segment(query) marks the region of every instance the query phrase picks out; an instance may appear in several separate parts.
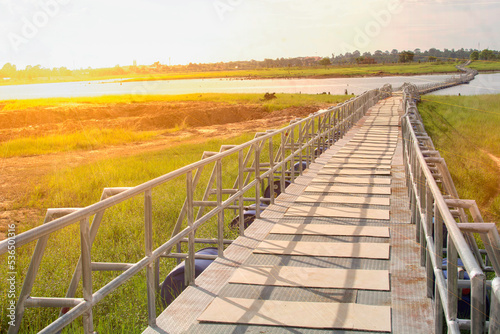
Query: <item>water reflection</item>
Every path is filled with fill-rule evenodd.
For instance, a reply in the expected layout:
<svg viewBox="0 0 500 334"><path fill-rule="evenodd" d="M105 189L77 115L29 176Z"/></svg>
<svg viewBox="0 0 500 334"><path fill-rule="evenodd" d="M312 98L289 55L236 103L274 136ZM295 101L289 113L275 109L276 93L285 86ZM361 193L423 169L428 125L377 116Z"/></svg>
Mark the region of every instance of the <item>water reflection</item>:
<svg viewBox="0 0 500 334"><path fill-rule="evenodd" d="M495 73L493 74L481 74L477 75L473 81L466 85L455 86L446 89L433 92L431 95L470 95L493 94L500 94L500 73Z"/></svg>
<svg viewBox="0 0 500 334"><path fill-rule="evenodd" d="M266 79L262 80L230 79L203 79L135 82L118 82L114 80L39 84L8 86L0 86L0 100L54 97L67 97L117 95L172 94L207 93L266 93L264 92L319 94L323 93L338 94L344 94L347 89L348 94L359 94L367 90L380 87L389 82L394 87L399 87L405 82L420 84L443 81L451 75L423 75L416 76L345 78L323 79ZM481 74L468 85L459 86L436 92L435 94L467 95L500 93L500 73L494 74Z"/></svg>

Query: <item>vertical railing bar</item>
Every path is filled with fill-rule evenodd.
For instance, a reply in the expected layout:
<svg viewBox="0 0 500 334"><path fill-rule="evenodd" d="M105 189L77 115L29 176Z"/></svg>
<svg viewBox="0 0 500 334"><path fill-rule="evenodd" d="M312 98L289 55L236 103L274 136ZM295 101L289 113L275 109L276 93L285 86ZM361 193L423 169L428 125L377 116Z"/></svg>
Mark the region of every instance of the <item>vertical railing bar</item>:
<svg viewBox="0 0 500 334"><path fill-rule="evenodd" d="M81 277L81 256L78 261L77 265L75 269L66 294L65 297L70 298L74 297ZM98 229L100 226L104 214L104 210L97 213L94 218L91 225L90 230L90 243L92 247L94 241L97 235ZM61 309L59 316L63 315L63 309Z"/></svg>
<svg viewBox="0 0 500 334"><path fill-rule="evenodd" d="M87 217L80 221L80 232L81 248L82 270L82 281L83 299L87 302L91 304L93 299L92 284L91 255L90 233L89 224L89 218ZM84 333L89 334L93 333L93 325L92 308L89 308L82 316Z"/></svg>
<svg viewBox="0 0 500 334"><path fill-rule="evenodd" d="M457 317L458 299L458 269L457 265L458 261L457 251L454 243L450 235L448 235L447 242L447 284L448 290L447 295L448 303L447 307L448 315L448 321L455 321Z"/></svg>
<svg viewBox="0 0 500 334"><path fill-rule="evenodd" d="M432 237L433 221L433 209L434 201L433 203L432 193L429 187L426 187L426 222L427 232L426 239ZM426 242L427 247L426 248L426 261L425 266L426 264L427 282L427 297L431 298L433 293L434 277L433 279L434 273L433 268L431 260L431 249L430 245Z"/></svg>
<svg viewBox="0 0 500 334"><path fill-rule="evenodd" d="M254 145L255 165L255 178L257 182L256 183L255 188L256 210L256 214L255 215L256 219L259 219L261 210L260 205L261 202L260 199L261 194L260 193L261 184L260 169L260 149L259 144L255 143Z"/></svg>
<svg viewBox="0 0 500 334"><path fill-rule="evenodd" d="M185 285L195 285L195 232L194 230L189 233L188 238L188 256L186 260L185 273ZM193 200L194 194L192 178L192 171L188 171L186 174L187 205L187 218L188 226L192 227L194 222L194 209Z"/></svg>
<svg viewBox="0 0 500 334"><path fill-rule="evenodd" d="M443 221L441 217L437 203L435 203L434 208L434 237L435 265L438 266L434 268L434 272L438 275L442 275L441 264L442 266L443 246ZM439 284L435 283L434 299L435 305L435 333L442 333L443 318L443 308L441 296L439 290L438 285Z"/></svg>
<svg viewBox="0 0 500 334"><path fill-rule="evenodd" d="M244 182L243 178L245 165L244 163L243 154L243 150L239 150L238 153L238 191L239 189L240 193L244 186ZM243 194L241 194L238 201L239 205L239 234L244 237L244 221ZM284 177L284 172L283 175Z"/></svg>
<svg viewBox="0 0 500 334"><path fill-rule="evenodd" d="M286 151L285 147L286 143L286 137L284 132L281 132L281 156L280 160L281 164L281 176L280 181L281 189L285 189L285 177L286 169L287 171L286 165L284 162L286 159Z"/></svg>
<svg viewBox="0 0 500 334"><path fill-rule="evenodd" d="M152 201L152 189L147 189L144 194L144 213L145 217L144 221L145 229L145 257L151 257L153 250L153 224ZM146 268L147 294L148 323L149 326L156 326L156 316L155 295L157 287L155 277L155 262L148 264Z"/></svg>
<svg viewBox="0 0 500 334"><path fill-rule="evenodd" d="M275 195L274 176L274 172L269 174L268 180L268 184L270 192L270 204L274 204ZM273 139L272 135L269 139L269 153L270 165L269 170L273 170L274 168L274 152L273 143ZM281 189L282 192L285 189Z"/></svg>
<svg viewBox="0 0 500 334"><path fill-rule="evenodd" d="M485 312L485 275L481 272L476 273L471 273L469 274L471 281L471 333L476 334L482 334L484 330Z"/></svg>
<svg viewBox="0 0 500 334"><path fill-rule="evenodd" d="M303 127L299 122L299 150L300 148L299 157L299 175L302 175L303 173L303 168L302 164L303 156L303 150L304 138L303 131Z"/></svg>
<svg viewBox="0 0 500 334"><path fill-rule="evenodd" d="M305 139L304 139L306 143L309 141L310 137L310 129L309 124L310 120L309 120L303 124L304 128L303 130L305 134ZM311 149L310 145L307 145L306 148L306 164L307 168L309 168L311 161L310 159L311 155Z"/></svg>
<svg viewBox="0 0 500 334"><path fill-rule="evenodd" d="M217 219L218 227L218 236L217 234L218 242L218 256L223 258L224 249L224 245L223 241L224 237L224 210L221 210L218 214L218 221ZM221 159L216 161L216 172L217 194L217 205L221 207L222 201L222 163Z"/></svg>
<svg viewBox="0 0 500 334"><path fill-rule="evenodd" d="M187 209L187 198L184 202L171 235L172 237L179 233L181 229L182 223L185 217ZM193 182L193 186L196 186L198 183L202 173L205 166L200 166L196 171ZM203 198L205 201L208 197L209 192L211 187L211 183L213 179L213 170L209 181L206 189ZM177 253L182 253L182 248L180 242L176 246ZM176 261L178 266L182 261L179 257ZM157 272L159 276L159 264ZM170 249L165 253L169 253L171 249Z"/></svg>
<svg viewBox="0 0 500 334"><path fill-rule="evenodd" d="M490 320L489 329L489 333L500 333L500 277L497 277L492 280L491 299Z"/></svg>
<svg viewBox="0 0 500 334"><path fill-rule="evenodd" d="M295 147L295 135L296 123L294 123L294 124L290 131L290 137L289 135L290 141L290 148L292 156L291 162L290 175L290 180L293 184L294 183L295 177L295 167L294 169L295 161L295 153L294 155Z"/></svg>

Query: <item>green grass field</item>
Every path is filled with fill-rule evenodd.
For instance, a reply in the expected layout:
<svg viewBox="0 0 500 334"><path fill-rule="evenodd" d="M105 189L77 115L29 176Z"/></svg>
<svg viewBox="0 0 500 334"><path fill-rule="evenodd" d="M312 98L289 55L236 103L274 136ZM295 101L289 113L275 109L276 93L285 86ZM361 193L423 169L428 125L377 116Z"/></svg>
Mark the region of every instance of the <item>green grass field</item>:
<svg viewBox="0 0 500 334"><path fill-rule="evenodd" d="M24 207L82 207L98 201L103 188L117 186L135 186L179 168L200 159L203 151L218 151L222 144L239 144L251 140L254 135L247 134L221 140L209 140L200 145L180 145L160 152L142 154L132 157L104 160L72 169L63 169L49 176L25 198L24 203L19 203ZM143 198L139 196L107 211L92 250L92 261L119 262L133 263L138 261L144 257L144 226ZM101 333L139 333L147 326L146 288L144 271L102 301L94 309L94 318L95 330ZM79 255L79 226L73 225L51 236L32 296L44 296L63 297L68 285ZM185 197L185 178L181 177L153 190L154 247L166 241L169 237ZM57 318L58 309L34 308L26 311L21 333L35 333ZM34 243L17 249L16 267L19 285L25 275L34 247ZM233 178L236 174L237 156L224 161L223 167L225 182L224 187L231 187ZM93 277L93 290L96 291L119 273L115 272L94 272ZM5 332L7 328L7 319L4 315L7 301L6 288L0 292L2 314L0 332ZM216 237L215 228L213 223L198 229L197 237ZM176 265L173 260L162 260L161 279ZM40 222L25 221L18 224L19 228L17 234L41 224ZM81 323L77 321L66 332L81 332ZM206 184L212 165L203 172L200 183ZM226 228L225 238L235 238L235 232ZM204 187L199 187L195 193L196 199L201 196ZM0 280L6 281L6 271L2 270L0 274ZM158 299L157 306L157 315L163 310ZM226 224L232 217L229 211L226 215ZM0 266L6 266L4 256L0 260ZM81 296L81 286L77 292Z"/></svg>
<svg viewBox="0 0 500 334"><path fill-rule="evenodd" d="M469 67L480 71L499 71L500 69L500 61L487 61L480 60L472 62L469 66Z"/></svg>
<svg viewBox="0 0 500 334"><path fill-rule="evenodd" d="M447 72L456 72L455 63L413 63L411 64L396 64L374 65L359 65L341 66L289 68L271 68L252 70L219 71L199 72L174 73L170 74L145 77L133 77L125 81L175 80L182 79L221 78L251 78L258 79L281 78L306 78L349 77L379 76L396 75L421 74L427 74Z"/></svg>
<svg viewBox="0 0 500 334"><path fill-rule="evenodd" d="M122 75L112 75L100 77L81 76L54 78L50 79L46 78L30 79L18 79L0 82L0 85L8 85L57 82L100 80L110 80L112 79L130 81L168 80L189 79L230 78L251 78L256 79L279 78L321 78L377 76L406 75L457 72L455 65L459 63L451 62L436 62L432 63L426 62L418 63L403 64L401 63L389 64L359 65L355 64L349 65L339 65L327 66L268 68L249 70L236 70L213 71L174 72L166 74L156 74L158 75L129 73ZM496 64L489 64L487 69L500 69L500 65L497 61Z"/></svg>
<svg viewBox="0 0 500 334"><path fill-rule="evenodd" d="M500 168L487 153L500 157L500 95L464 96L426 96L422 97L423 102L418 106L423 119L425 127L436 147L445 159L460 197L464 199L474 199L480 208L485 221L493 221L500 222Z"/></svg>
<svg viewBox="0 0 500 334"><path fill-rule="evenodd" d="M154 131L134 131L119 129L85 129L87 130L61 135L52 135L36 137L29 137L10 140L0 144L0 158L5 158L17 156L27 156L48 154L58 152L89 150L95 150L107 146L123 144L134 142L141 142L151 140L158 136L160 132Z"/></svg>
<svg viewBox="0 0 500 334"><path fill-rule="evenodd" d="M263 94L252 93L244 94L212 93L200 94L196 93L194 94L168 95L114 95L95 97L53 98L27 99L25 100L6 100L0 101L0 112L4 112L20 110L39 107L46 107L77 104L111 104L155 102L185 102L189 101L198 102L216 102L234 104L256 104L264 106L269 111L278 110L294 106L308 106L315 102L324 103L339 103L353 96L318 94L276 94L277 99L269 100L263 100Z"/></svg>

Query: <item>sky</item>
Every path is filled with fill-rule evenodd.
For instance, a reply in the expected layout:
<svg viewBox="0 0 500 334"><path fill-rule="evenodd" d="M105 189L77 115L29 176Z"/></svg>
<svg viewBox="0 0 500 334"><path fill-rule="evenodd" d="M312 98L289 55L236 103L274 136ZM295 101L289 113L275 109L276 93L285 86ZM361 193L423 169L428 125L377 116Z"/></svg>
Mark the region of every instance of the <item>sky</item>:
<svg viewBox="0 0 500 334"><path fill-rule="evenodd" d="M168 65L272 58L314 56L324 57L357 50L361 52L383 50L445 49L474 48L500 50L500 29L497 24L500 13L500 0L261 0L34 0L0 0L0 67L9 61L19 69L40 64L44 68L65 66L71 69L122 66L130 65L135 61L140 65L149 65L157 61Z"/></svg>

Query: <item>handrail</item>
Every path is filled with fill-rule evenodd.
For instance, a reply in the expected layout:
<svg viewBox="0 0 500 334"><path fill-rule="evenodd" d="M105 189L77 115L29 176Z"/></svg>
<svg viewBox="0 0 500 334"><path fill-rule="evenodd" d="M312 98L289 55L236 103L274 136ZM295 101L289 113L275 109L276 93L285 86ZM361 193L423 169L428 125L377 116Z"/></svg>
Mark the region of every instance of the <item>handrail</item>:
<svg viewBox="0 0 500 334"><path fill-rule="evenodd" d="M225 147L218 153L208 154L201 160L131 188L105 188L100 201L83 208L61 209L49 209L42 225L8 239L0 242L0 255L7 252L9 244L14 243L17 248L37 240L34 253L16 307L15 326L9 326L9 333L17 333L26 307L51 307L72 308L60 314L59 318L43 329L41 333L58 332L78 317L83 316L84 333L93 333L92 307L137 273L146 268L148 303L148 325L154 325L156 320L155 301L155 292L157 288L154 265L159 265L158 260L168 254L177 245L186 240L188 244L188 251L186 261L186 280L188 284L195 284L194 260L195 231L212 218L217 217L217 240L219 255L223 254L224 241L223 212L238 203L241 218L243 208L244 194L254 188L258 216L260 207L260 189L264 179L274 180L276 173L280 178L283 187L286 176L293 182L295 175L293 164L300 158L309 162L314 160L316 155L315 151L329 147L340 138L380 99L390 96L393 90L389 85L382 88L368 91L339 105L315 113L303 119L295 121L281 129L257 134L255 138L243 144L232 147ZM105 210L139 195L144 195L144 223L145 239L144 258L135 263L92 263L91 258L91 249ZM81 255L66 297L60 298L31 297L31 292L49 237L67 226L80 223ZM187 227L183 228L179 224L171 238L153 250L152 229L152 189L180 177L186 177L186 196L185 210L186 216L179 219L180 223L187 218ZM197 184L197 175L203 168L215 164L212 181L218 186L212 190L212 182L207 186L206 194L214 193L217 197L214 208L195 217L195 208L194 191ZM235 189L222 189L222 159L238 155L238 176L240 181L235 182ZM97 291L92 292L92 270L123 270L121 274L110 281ZM81 277L83 284L83 298L73 297ZM268 163L261 163L261 153L265 144L269 144L267 155ZM273 140L280 145L278 152L273 152ZM243 151L248 151L249 159L243 159ZM244 183L242 178L246 172L247 176ZM293 136L298 129L298 138ZM287 172L289 165L291 173Z"/></svg>
<svg viewBox="0 0 500 334"><path fill-rule="evenodd" d="M443 329L442 317L444 312L448 332L459 333L461 329L469 330L473 333L482 333L487 328L486 315L486 277L484 271L495 271L497 281L500 274L500 243L495 224L464 224L468 219L463 209L469 209L474 221L482 223L482 218L474 201L459 199L445 162L434 148L432 141L426 134L416 103L419 99L419 94L428 91L431 87L427 85L419 86L406 83L403 87L403 106L405 113L402 119L403 150L412 221L416 226L416 240L421 243L421 264L425 265L427 274L427 296L435 298L435 331L440 334ZM458 296L460 295L458 269L458 255L470 278L471 294L471 320L459 319L457 314ZM478 233L484 241L487 256L493 264L489 268L483 261L482 254L478 248L472 233ZM500 315L492 309L490 315L490 328L497 328L500 321ZM473 78L477 71L465 69L467 80ZM492 293L493 305L498 305L499 300L498 294ZM458 208L454 211L462 224L458 224L450 208ZM446 254L447 265L443 268L443 260ZM440 84L433 84L437 88ZM436 180L441 181L439 186ZM445 279L444 269L447 275Z"/></svg>
<svg viewBox="0 0 500 334"><path fill-rule="evenodd" d="M474 79L478 72L477 70L466 67L472 62L469 60L463 64L455 65L456 68L464 73L457 76L453 76L441 82L437 82L417 85L408 83L403 84L402 86L398 88L392 91L402 91L411 94L414 99L420 100L420 94L424 94L462 84L467 83Z"/></svg>

